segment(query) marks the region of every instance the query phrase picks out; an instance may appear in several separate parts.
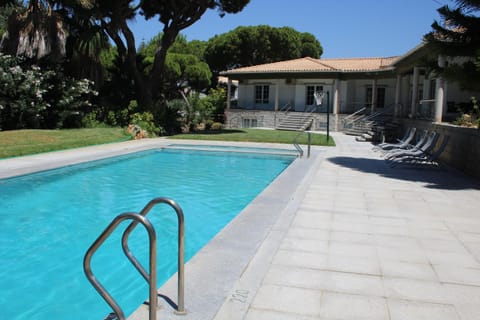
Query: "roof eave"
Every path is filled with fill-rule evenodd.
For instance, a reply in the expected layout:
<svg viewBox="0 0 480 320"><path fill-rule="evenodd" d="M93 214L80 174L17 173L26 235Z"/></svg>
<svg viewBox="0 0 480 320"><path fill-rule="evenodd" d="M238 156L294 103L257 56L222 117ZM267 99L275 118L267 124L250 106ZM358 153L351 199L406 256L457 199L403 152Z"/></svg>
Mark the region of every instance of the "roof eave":
<svg viewBox="0 0 480 320"><path fill-rule="evenodd" d="M330 71L332 70L324 71L296 71L292 70L276 71L270 71L260 72L256 71L252 72L235 72L235 70L225 71L219 74L233 79L258 79L289 78L293 77L300 78L317 78L321 77L324 78L328 77L333 78L341 78L344 74L345 76L358 75L367 75L369 76L390 73L395 70L392 66L387 68L363 70L340 70Z"/></svg>

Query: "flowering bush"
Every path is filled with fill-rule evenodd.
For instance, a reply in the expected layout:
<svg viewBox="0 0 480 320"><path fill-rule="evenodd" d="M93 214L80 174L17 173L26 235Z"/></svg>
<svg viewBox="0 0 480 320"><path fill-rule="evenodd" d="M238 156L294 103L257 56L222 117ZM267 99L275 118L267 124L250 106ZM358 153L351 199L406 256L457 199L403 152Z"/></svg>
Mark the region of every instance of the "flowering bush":
<svg viewBox="0 0 480 320"><path fill-rule="evenodd" d="M0 54L0 130L6 130L30 128L61 128L65 119L73 113L79 113L92 106L89 99L97 93L92 90L92 82L86 79L77 80L64 76L61 72L54 70L41 70L38 66L24 64L21 59L7 55Z"/></svg>

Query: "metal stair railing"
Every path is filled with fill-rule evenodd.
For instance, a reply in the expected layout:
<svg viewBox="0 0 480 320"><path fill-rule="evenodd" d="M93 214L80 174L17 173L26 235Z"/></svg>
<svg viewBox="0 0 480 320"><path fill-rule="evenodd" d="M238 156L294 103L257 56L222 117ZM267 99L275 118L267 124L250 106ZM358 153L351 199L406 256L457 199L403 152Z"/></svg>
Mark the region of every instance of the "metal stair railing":
<svg viewBox="0 0 480 320"><path fill-rule="evenodd" d="M281 112L283 112L285 115L288 114L293 107L291 104L292 103L286 103L285 105L281 107L278 111Z"/></svg>
<svg viewBox="0 0 480 320"><path fill-rule="evenodd" d="M313 120L311 115L315 112L316 108L317 107L313 107L304 111L300 114L291 119L295 126L298 130L304 130L310 126ZM289 118L287 116L287 118L283 120L283 122L278 125L277 128L281 128L283 123L287 123Z"/></svg>
<svg viewBox="0 0 480 320"><path fill-rule="evenodd" d="M348 124L349 125L353 125L353 123L357 121L357 119L362 117L363 116L363 112L365 112L366 108L367 107L364 107L360 109L346 117L342 120L343 124L343 127L346 128Z"/></svg>
<svg viewBox="0 0 480 320"><path fill-rule="evenodd" d="M122 221L127 220L134 220L136 224L141 223L147 230L149 238L149 270L150 272L147 278L149 285L149 320L156 320L156 314L158 302L158 298L156 288L157 275L156 268L156 256L157 252L156 247L156 234L153 226L147 218L139 214L132 212L121 214L114 219L94 242L87 251L83 261L84 271L88 279L97 291L110 306L119 320L125 320L125 314L119 305L96 278L93 273L91 267L91 260L93 255Z"/></svg>

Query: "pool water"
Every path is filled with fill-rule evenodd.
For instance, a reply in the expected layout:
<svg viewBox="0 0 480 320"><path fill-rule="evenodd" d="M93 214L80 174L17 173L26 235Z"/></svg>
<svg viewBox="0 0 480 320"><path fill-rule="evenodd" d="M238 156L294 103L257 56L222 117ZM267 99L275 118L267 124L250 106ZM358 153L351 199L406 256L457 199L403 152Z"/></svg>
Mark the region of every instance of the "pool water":
<svg viewBox="0 0 480 320"><path fill-rule="evenodd" d="M96 319L103 319L111 310L90 284L83 273L83 256L88 248L115 216L124 212L139 211L152 199L159 196L172 198L182 207L185 217L185 257L187 261L213 237L268 185L293 161L295 157L237 153L172 150L167 149L144 152L0 181L0 306L3 319ZM128 222L124 222L109 238L92 259L92 271L109 291L127 314L131 314L148 296L147 283L125 257L121 249L120 237ZM166 205L157 205L148 216L156 229L158 242L158 288L176 272L177 244L177 217L172 208ZM148 237L143 227L138 226L132 234L129 242L131 250L144 266L148 266Z"/></svg>

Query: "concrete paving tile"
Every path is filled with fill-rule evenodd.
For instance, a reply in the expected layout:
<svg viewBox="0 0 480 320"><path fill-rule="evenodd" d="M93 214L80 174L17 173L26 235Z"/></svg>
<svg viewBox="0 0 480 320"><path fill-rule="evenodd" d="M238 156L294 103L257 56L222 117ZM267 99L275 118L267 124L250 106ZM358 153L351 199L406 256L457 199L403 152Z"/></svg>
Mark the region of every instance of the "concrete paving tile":
<svg viewBox="0 0 480 320"><path fill-rule="evenodd" d="M316 317L290 313L283 312L279 312L268 310L262 310L251 308L244 319L247 320L329 320L322 318ZM223 320L229 320L228 318ZM217 319L220 320L222 319Z"/></svg>
<svg viewBox="0 0 480 320"><path fill-rule="evenodd" d="M446 289L450 296L450 301L455 305L476 305L478 308L480 305L480 286L474 286L455 284L445 284L442 286ZM477 309L480 311L480 308Z"/></svg>
<svg viewBox="0 0 480 320"><path fill-rule="evenodd" d="M480 269L472 268L467 268L455 266L433 265L433 267L439 278L441 282L448 283L452 283L463 284L467 285L480 286Z"/></svg>
<svg viewBox="0 0 480 320"><path fill-rule="evenodd" d="M411 263L395 261L385 260L381 261L382 272L384 277L402 278L423 280L432 281L438 281L438 278L431 265L429 264L425 264Z"/></svg>
<svg viewBox="0 0 480 320"><path fill-rule="evenodd" d="M415 228L410 228L410 236L420 239L424 239L452 241L458 241L457 237L449 230L443 230L426 228L422 228L414 227Z"/></svg>
<svg viewBox="0 0 480 320"><path fill-rule="evenodd" d="M477 242L464 242L464 244L467 248L468 250L477 261L480 261L480 247Z"/></svg>
<svg viewBox="0 0 480 320"><path fill-rule="evenodd" d="M284 250L297 251L316 252L328 254L329 250L329 241L318 240L304 239L292 237L287 237L281 242L280 249Z"/></svg>
<svg viewBox="0 0 480 320"><path fill-rule="evenodd" d="M321 240L328 241L330 238L330 231L325 229L306 228L296 227L290 227L287 234L287 237L293 237L303 239L317 240Z"/></svg>
<svg viewBox="0 0 480 320"><path fill-rule="evenodd" d="M413 320L411 319L419 320L461 320L454 306L447 304L438 304L419 302L400 300L396 300L388 299L388 303L391 319L392 320Z"/></svg>
<svg viewBox="0 0 480 320"><path fill-rule="evenodd" d="M401 227L406 227L408 226L407 219L403 218L392 217L374 216L370 216L368 221L374 225L386 226Z"/></svg>
<svg viewBox="0 0 480 320"><path fill-rule="evenodd" d="M381 275L381 270L380 265L377 259L354 257L341 256L333 255L328 255L327 269L332 271L347 272L363 274L368 275Z"/></svg>
<svg viewBox="0 0 480 320"><path fill-rule="evenodd" d="M376 247L371 245L350 243L346 243L331 241L329 245L329 253L334 255L350 257L357 257L370 259L377 260L377 252Z"/></svg>
<svg viewBox="0 0 480 320"><path fill-rule="evenodd" d="M436 230L449 231L449 229L446 223L441 218L436 215L430 216L422 216L415 215L408 217L408 223L412 230L413 229L427 229Z"/></svg>
<svg viewBox="0 0 480 320"><path fill-rule="evenodd" d="M321 302L321 316L335 319L350 320L389 320L388 310L385 298L356 295L352 295L339 293L325 292Z"/></svg>
<svg viewBox="0 0 480 320"><path fill-rule="evenodd" d="M264 283L268 284L288 286L326 291L339 292L353 294L361 294L382 297L384 293L383 285L381 277L358 274L353 273L337 272L322 270L318 270L294 267L290 267L275 265L270 268L264 279Z"/></svg>
<svg viewBox="0 0 480 320"><path fill-rule="evenodd" d="M297 214L292 223L292 226L296 227L311 228L326 229L330 229L330 228L332 224L331 218L324 216L312 214Z"/></svg>
<svg viewBox="0 0 480 320"><path fill-rule="evenodd" d="M422 249L418 243L417 239L407 236L390 235L384 234L374 234L375 242L378 246L389 248L402 248L406 250L413 250L413 251Z"/></svg>
<svg viewBox="0 0 480 320"><path fill-rule="evenodd" d="M448 288L437 282L408 279L396 278L384 278L384 283L385 293L387 298L403 300L409 300L414 301L435 303L448 304L451 302L451 296L448 291Z"/></svg>
<svg viewBox="0 0 480 320"><path fill-rule="evenodd" d="M322 269L326 269L328 265L328 255L324 254L307 252L299 252L283 250L279 250L273 259L272 264L288 266L294 266L306 268Z"/></svg>
<svg viewBox="0 0 480 320"><path fill-rule="evenodd" d="M360 223L353 223L346 221L334 221L331 226L332 231L343 231L361 233L371 233L371 226L370 224Z"/></svg>
<svg viewBox="0 0 480 320"><path fill-rule="evenodd" d="M427 250L431 250L435 251L444 252L467 253L467 251L464 245L457 240L456 241L437 239L420 239L419 242L422 247Z"/></svg>
<svg viewBox="0 0 480 320"><path fill-rule="evenodd" d="M369 224L369 217L365 211L365 213L357 211L353 212L355 213L349 212L345 213L341 213L335 212L333 219L334 222L347 222L353 224L361 223L364 224Z"/></svg>
<svg viewBox="0 0 480 320"><path fill-rule="evenodd" d="M409 230L407 226L397 226L377 225L373 225L372 228L372 232L376 234L392 235L397 236L402 236L406 237L410 235Z"/></svg>
<svg viewBox="0 0 480 320"><path fill-rule="evenodd" d="M421 263L425 264L429 262L428 258L427 258L424 250L420 249L402 248L404 247L392 249L393 248L385 247L378 247L378 256L381 261L393 261L415 263Z"/></svg>
<svg viewBox="0 0 480 320"><path fill-rule="evenodd" d="M321 308L322 292L318 291L291 287L268 285L263 285L258 291L251 305L252 308L257 309L265 309L280 312L284 312L297 314L305 316L320 316Z"/></svg>
<svg viewBox="0 0 480 320"><path fill-rule="evenodd" d="M461 241L467 242L476 243L480 244L480 233L464 232L460 232L459 231L458 236Z"/></svg>
<svg viewBox="0 0 480 320"><path fill-rule="evenodd" d="M432 265L436 265L464 267L468 267L480 269L480 263L472 254L468 253L447 252L443 252L431 250L425 250L426 255Z"/></svg>
<svg viewBox="0 0 480 320"><path fill-rule="evenodd" d="M457 312L459 315L461 320L476 320L480 319L480 309L478 304L458 304L454 307L456 307Z"/></svg>
<svg viewBox="0 0 480 320"><path fill-rule="evenodd" d="M454 232L458 233L463 232L475 233L479 231L480 229L480 225L479 221L472 220L470 221L460 222L454 221L456 222L449 222L448 224Z"/></svg>
<svg viewBox="0 0 480 320"><path fill-rule="evenodd" d="M400 190L393 190L393 197L396 199L404 200L410 202L410 203L415 202L424 202L424 200L420 193L414 191Z"/></svg>
<svg viewBox="0 0 480 320"><path fill-rule="evenodd" d="M332 231L330 234L330 238L332 241L350 243L366 244L373 245L375 244L375 239L373 235L372 234L364 233L349 232L339 231Z"/></svg>

